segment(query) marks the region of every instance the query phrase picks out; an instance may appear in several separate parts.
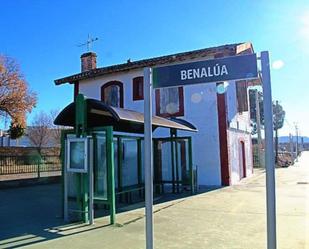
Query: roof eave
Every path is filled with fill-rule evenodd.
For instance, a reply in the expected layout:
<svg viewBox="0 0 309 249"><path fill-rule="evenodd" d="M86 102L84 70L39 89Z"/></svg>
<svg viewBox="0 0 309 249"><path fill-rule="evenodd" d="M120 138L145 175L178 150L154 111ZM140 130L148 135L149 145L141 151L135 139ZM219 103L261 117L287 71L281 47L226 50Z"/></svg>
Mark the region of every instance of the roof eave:
<svg viewBox="0 0 309 249"><path fill-rule="evenodd" d="M146 59L141 60L137 61L100 68L95 69L54 80L55 85L59 85L67 83L71 84L77 81L99 76L107 74L114 73L136 69L150 66L167 64L182 61L188 59L187 56L190 59L201 58L206 56L210 56L225 51L232 50L234 51L228 51L234 55L236 55L248 51L249 48L252 48L252 44L248 42L238 43L225 45L203 49L196 50L185 52Z"/></svg>

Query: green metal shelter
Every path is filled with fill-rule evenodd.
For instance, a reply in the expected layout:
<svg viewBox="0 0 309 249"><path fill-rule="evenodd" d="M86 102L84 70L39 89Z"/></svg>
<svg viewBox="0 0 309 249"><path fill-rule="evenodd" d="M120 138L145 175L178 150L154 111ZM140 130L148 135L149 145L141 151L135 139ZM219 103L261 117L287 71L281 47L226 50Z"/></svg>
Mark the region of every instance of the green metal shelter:
<svg viewBox="0 0 309 249"><path fill-rule="evenodd" d="M53 122L57 125L61 125L74 128L63 130L61 140L61 150L63 169L63 206L65 219L74 216L86 222L93 221L94 213L93 204L103 205L109 212L111 225L115 223L116 206L122 202L129 203L136 197L142 199L144 195L144 183L143 150L144 114L134 111L110 106L99 100L85 98L82 94L79 94L74 101L63 109ZM192 155L192 142L190 136L177 137L177 130L196 132L197 130L191 123L180 119L168 119L155 116L152 119L153 131L160 127L170 129L170 136L166 137L154 138L154 187L157 194L164 194L167 190L176 193L188 190L193 194L196 186L196 171L193 166Z"/></svg>

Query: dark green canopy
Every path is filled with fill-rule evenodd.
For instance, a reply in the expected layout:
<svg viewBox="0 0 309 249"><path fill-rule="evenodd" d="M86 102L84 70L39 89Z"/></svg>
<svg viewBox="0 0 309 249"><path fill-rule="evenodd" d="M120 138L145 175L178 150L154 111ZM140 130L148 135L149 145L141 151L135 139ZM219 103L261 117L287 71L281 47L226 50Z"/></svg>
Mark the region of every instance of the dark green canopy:
<svg viewBox="0 0 309 249"><path fill-rule="evenodd" d="M101 101L94 99L86 99L87 111L87 127L112 126L115 131L135 133L144 133L144 114L139 112L134 111L110 106ZM153 130L159 127L195 132L198 130L192 124L187 121L180 119L172 118L174 119L168 119L156 116L152 116L152 122ZM59 125L75 127L75 104L76 103L72 102L61 111L54 121L54 124Z"/></svg>

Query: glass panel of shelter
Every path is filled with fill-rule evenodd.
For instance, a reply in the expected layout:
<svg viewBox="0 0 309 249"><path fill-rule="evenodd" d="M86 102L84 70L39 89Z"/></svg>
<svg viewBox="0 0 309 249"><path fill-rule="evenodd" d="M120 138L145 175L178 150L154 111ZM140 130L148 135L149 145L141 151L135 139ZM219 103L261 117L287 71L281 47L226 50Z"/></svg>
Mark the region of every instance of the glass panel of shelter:
<svg viewBox="0 0 309 249"><path fill-rule="evenodd" d="M119 182L118 178L119 180L118 163L118 138L114 137L113 136L113 140L114 156L114 170L115 184L115 188L118 189L119 187Z"/></svg>
<svg viewBox="0 0 309 249"><path fill-rule="evenodd" d="M122 186L125 187L131 186L138 185L138 159L137 140L134 138L123 138L122 140L121 138L122 150Z"/></svg>
<svg viewBox="0 0 309 249"><path fill-rule="evenodd" d="M93 170L94 176L94 199L95 203L102 203L106 210L114 207L112 203L113 197L111 191L114 187L118 201L127 203L138 197L140 200L144 198L144 142L143 137L115 134L110 127L98 127L89 130L88 136L92 136L94 144L93 151L94 166ZM190 161L191 139L191 137L167 137L165 138L154 138L154 187L156 194L162 194L169 191L180 192L190 187L192 192L192 156ZM74 174L67 171L69 208L77 210L83 208L81 201L81 183L79 179L80 174ZM76 136L73 134L66 134L66 138ZM114 172L114 179L111 176L112 169Z"/></svg>
<svg viewBox="0 0 309 249"><path fill-rule="evenodd" d="M115 196L115 178L113 173L115 173L114 167L114 163L117 163L117 161L114 162L115 156L117 157L118 151L118 147L114 148L115 139L113 137L113 132L112 127L108 126L109 127L97 127L90 129L88 134L92 136L94 143L93 156L94 160L93 169L93 177L94 185L93 200L96 205L101 211L96 208L94 210L99 212L95 212L95 216L101 216L107 214L107 210L110 215L110 220L113 225L115 221L115 204L114 200Z"/></svg>
<svg viewBox="0 0 309 249"><path fill-rule="evenodd" d="M161 186L161 188L155 188L157 194L161 194L167 191L172 193L190 190L193 171L192 167L190 167L190 158L189 141L191 137L183 137L172 138L168 137L166 138L154 138L154 182L155 186ZM125 152L122 156L122 171L123 187L136 186L140 184L144 184L144 142L143 138L132 137L128 140L121 139L123 148L122 153ZM138 152L134 138L137 142L140 141L140 152ZM141 167L139 173L138 169L138 157L140 160ZM126 146L131 146L131 149L126 149ZM130 140L130 143L126 142Z"/></svg>
<svg viewBox="0 0 309 249"><path fill-rule="evenodd" d="M107 185L108 187L107 180L107 164L106 135L106 131L96 132L95 135L94 166L94 198L99 198L103 200L107 200L108 198Z"/></svg>
<svg viewBox="0 0 309 249"><path fill-rule="evenodd" d="M141 137L125 135L114 134L114 146L116 143L117 151L117 162L115 159L115 182L117 182L116 187L116 194L118 198L118 202L132 202L132 197L138 195L142 199L144 186L141 179L142 177L142 169L141 160L143 156L141 150ZM114 149L115 152L115 146Z"/></svg>
<svg viewBox="0 0 309 249"><path fill-rule="evenodd" d="M154 181L156 194L161 194L169 192L178 193L190 189L190 175L189 148L188 144L190 137L182 137L172 138L169 137L165 138L154 138ZM142 200L144 197L144 141L142 137L115 134L113 135L114 161L114 178L117 200L126 203L131 202L138 195ZM108 201L108 185L107 176L109 168L106 157L106 131L97 131L93 133L95 143L94 148L94 200Z"/></svg>
<svg viewBox="0 0 309 249"><path fill-rule="evenodd" d="M76 173L71 172L67 171L66 173L67 183L67 195L68 209L71 210L79 210L80 202L81 202L79 194L79 187L80 185L79 180ZM75 220L79 220L80 218L81 213L74 212L70 212L69 215L69 219L75 221ZM65 138L75 138L75 134L71 133L73 134L67 133L69 134L66 134ZM63 163L62 167L64 172L64 167L68 167L64 163L65 159L62 159ZM67 147L62 147L62 152L63 156L65 154L64 149ZM62 174L64 174L63 171Z"/></svg>
<svg viewBox="0 0 309 249"><path fill-rule="evenodd" d="M156 141L155 151L154 155L156 155L154 162L156 172L155 175L155 182L161 186L161 191L164 192L168 191L173 193L177 192L178 193L182 191L191 190L192 185L191 181L192 180L191 174L193 174L193 170L190 166L190 160L189 141L191 138L184 137L186 138L177 137L179 138L161 138L155 139Z"/></svg>

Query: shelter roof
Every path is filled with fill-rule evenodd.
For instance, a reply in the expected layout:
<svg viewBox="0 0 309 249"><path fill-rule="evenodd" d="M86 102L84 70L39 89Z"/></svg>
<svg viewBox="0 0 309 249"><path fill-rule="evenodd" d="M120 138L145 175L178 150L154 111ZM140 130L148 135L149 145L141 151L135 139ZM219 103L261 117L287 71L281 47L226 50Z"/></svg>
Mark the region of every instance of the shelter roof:
<svg viewBox="0 0 309 249"><path fill-rule="evenodd" d="M144 133L144 114L142 113L126 109L114 107L108 105L101 101L94 99L86 99L87 111L87 127L91 128L95 127L108 126L112 126L115 131L135 133ZM152 116L152 124L153 130L159 127L162 127L180 130L195 132L197 131L196 127L187 121L180 119L173 118L172 120L156 116ZM75 104L76 103L72 102L63 109L55 119L54 124L59 125L75 127Z"/></svg>

